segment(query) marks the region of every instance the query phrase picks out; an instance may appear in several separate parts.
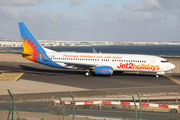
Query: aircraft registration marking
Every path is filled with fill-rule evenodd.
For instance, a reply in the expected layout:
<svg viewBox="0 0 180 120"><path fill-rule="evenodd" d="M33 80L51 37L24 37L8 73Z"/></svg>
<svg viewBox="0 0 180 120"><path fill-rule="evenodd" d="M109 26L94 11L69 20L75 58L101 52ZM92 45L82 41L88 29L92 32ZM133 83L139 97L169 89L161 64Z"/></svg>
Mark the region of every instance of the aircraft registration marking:
<svg viewBox="0 0 180 120"><path fill-rule="evenodd" d="M16 81L25 73L2 73L0 76L0 81Z"/></svg>

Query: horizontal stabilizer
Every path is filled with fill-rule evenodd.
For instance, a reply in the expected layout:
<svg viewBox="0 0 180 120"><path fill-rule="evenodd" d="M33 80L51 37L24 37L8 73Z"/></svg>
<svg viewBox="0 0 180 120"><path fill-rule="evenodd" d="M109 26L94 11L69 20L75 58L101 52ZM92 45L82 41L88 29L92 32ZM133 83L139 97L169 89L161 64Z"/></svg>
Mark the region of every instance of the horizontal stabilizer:
<svg viewBox="0 0 180 120"><path fill-rule="evenodd" d="M32 53L28 53L22 52L22 55L30 55L31 57Z"/></svg>

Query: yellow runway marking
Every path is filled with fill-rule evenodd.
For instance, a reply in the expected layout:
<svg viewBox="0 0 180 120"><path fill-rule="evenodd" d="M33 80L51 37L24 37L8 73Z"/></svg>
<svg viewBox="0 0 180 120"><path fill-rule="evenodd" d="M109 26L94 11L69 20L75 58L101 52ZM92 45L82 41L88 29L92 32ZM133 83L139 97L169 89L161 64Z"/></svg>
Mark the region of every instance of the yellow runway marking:
<svg viewBox="0 0 180 120"><path fill-rule="evenodd" d="M169 75L165 75L167 74L163 75L173 81L179 85L180 85L180 80L178 80L179 78Z"/></svg>
<svg viewBox="0 0 180 120"><path fill-rule="evenodd" d="M16 81L25 73L2 73L0 76L0 81Z"/></svg>
<svg viewBox="0 0 180 120"><path fill-rule="evenodd" d="M0 70L0 73L5 72L9 72L9 70Z"/></svg>

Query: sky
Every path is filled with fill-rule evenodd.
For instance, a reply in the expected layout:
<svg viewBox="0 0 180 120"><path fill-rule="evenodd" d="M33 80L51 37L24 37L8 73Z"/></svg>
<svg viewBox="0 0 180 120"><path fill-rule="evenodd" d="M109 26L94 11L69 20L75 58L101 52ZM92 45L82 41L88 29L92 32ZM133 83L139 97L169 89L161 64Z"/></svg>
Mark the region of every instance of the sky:
<svg viewBox="0 0 180 120"><path fill-rule="evenodd" d="M180 41L180 0L0 0L0 36L6 39L17 40L21 39L19 31L18 22L23 22L27 25L30 30L38 40L52 40L75 41L91 41L132 42L175 42Z"/></svg>

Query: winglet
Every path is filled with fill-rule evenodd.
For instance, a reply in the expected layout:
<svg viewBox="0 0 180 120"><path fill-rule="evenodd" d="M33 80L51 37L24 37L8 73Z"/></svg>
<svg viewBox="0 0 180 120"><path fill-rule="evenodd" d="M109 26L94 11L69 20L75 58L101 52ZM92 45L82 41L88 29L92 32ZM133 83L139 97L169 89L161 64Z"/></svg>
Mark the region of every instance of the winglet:
<svg viewBox="0 0 180 120"><path fill-rule="evenodd" d="M92 47L93 53L97 53L95 49L93 48Z"/></svg>

